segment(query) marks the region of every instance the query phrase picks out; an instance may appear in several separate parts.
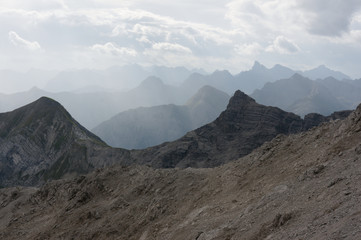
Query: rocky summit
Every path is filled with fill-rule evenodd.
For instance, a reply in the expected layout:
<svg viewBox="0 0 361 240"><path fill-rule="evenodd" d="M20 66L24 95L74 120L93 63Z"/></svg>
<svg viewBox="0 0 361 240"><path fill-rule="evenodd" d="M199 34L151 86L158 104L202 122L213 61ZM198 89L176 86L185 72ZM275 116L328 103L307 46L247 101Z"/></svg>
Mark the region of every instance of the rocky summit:
<svg viewBox="0 0 361 240"><path fill-rule="evenodd" d="M196 169L156 169L144 166L116 167L98 170L88 175L65 180L53 181L39 188L18 187L0 190L0 239L100 239L155 240L162 239L197 240L242 239L248 240L265 239L361 239L360 223L361 219L361 148L361 105L344 120L332 120L308 131L287 136L281 135L266 143L248 155L235 161L216 168Z"/></svg>
<svg viewBox="0 0 361 240"><path fill-rule="evenodd" d="M67 175L76 175L86 173L100 167L115 163L116 157L106 157L103 155L122 154L120 150L115 151L107 146L102 140L87 130L74 120L68 112L58 103L50 98L43 97L38 100L14 111L0 114L0 186L29 185L37 185L43 183L48 180L61 178Z"/></svg>

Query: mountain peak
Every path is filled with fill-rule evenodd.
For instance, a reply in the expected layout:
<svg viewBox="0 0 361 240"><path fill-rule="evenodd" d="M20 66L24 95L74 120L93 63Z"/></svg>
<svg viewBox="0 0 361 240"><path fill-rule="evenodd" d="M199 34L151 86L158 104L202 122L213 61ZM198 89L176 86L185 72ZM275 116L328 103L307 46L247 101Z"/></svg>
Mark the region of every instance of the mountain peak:
<svg viewBox="0 0 361 240"><path fill-rule="evenodd" d="M236 109L241 107L239 106L243 106L248 105L252 103L256 103L254 99L250 97L246 94L243 92L239 90L237 90L233 96L231 98L227 107L227 109Z"/></svg>
<svg viewBox="0 0 361 240"><path fill-rule="evenodd" d="M266 67L257 61L255 61L253 66L252 69L253 70L261 70L266 69Z"/></svg>
<svg viewBox="0 0 361 240"><path fill-rule="evenodd" d="M297 80L301 80L308 79L308 78L298 73L296 73L292 75L290 79Z"/></svg>
<svg viewBox="0 0 361 240"><path fill-rule="evenodd" d="M226 94L226 93L211 86L207 85L205 85L198 90L196 94L187 101L186 105L190 106L194 106L198 104L200 103L198 102L207 102L209 103L214 102L218 100L219 102L219 98L226 99L230 97Z"/></svg>
<svg viewBox="0 0 361 240"><path fill-rule="evenodd" d="M50 179L56 179L73 172L84 173L89 171L99 164L96 159L87 152L88 147L93 146L105 147L106 145L102 140L87 130L74 120L62 105L50 98L46 97L42 97L34 102L10 112L0 114L0 155L7 157L0 159L0 171L3 175L0 178L0 185L36 185ZM17 149L15 154L12 149ZM30 174L30 177L22 174ZM4 174L3 169L7 169Z"/></svg>

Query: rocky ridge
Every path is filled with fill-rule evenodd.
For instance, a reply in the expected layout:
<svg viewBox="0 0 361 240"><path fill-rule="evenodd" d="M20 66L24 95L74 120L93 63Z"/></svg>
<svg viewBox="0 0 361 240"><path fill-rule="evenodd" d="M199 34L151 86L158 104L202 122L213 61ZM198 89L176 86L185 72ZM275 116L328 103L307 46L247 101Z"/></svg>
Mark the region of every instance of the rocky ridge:
<svg viewBox="0 0 361 240"><path fill-rule="evenodd" d="M170 168L175 167L214 167L239 158L248 154L253 150L280 134L292 134L307 130L335 117L345 118L350 112L348 111L340 112L334 116L325 117L315 114L308 115L304 120L295 114L286 112L278 108L261 105L255 102L255 100L238 90L230 100L226 110L222 112L218 118L213 122L188 133L183 137L178 140L169 143L165 143L154 147L138 151L131 151L130 155L138 164L147 164L154 167Z"/></svg>

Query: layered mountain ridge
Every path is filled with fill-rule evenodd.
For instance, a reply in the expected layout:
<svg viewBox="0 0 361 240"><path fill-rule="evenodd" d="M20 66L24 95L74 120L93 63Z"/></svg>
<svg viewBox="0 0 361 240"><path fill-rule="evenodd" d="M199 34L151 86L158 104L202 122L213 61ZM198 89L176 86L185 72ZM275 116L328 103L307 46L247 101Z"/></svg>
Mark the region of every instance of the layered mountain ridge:
<svg viewBox="0 0 361 240"><path fill-rule="evenodd" d="M291 134L304 131L325 121L329 120L329 118L317 115L311 115L304 120L295 114L286 112L276 107L268 107L254 102L256 101L239 90L234 95L230 100L226 110L214 121L188 133L176 141L164 143L147 149L131 151L109 147L97 137L79 125L61 105L48 98L42 98L33 103L9 113L0 114L0 152L1 186L28 185L39 185L48 180L61 178L71 175L85 174L95 169L115 164L126 165L138 164L151 166L157 168L215 167L237 159L248 154L253 150L280 134ZM343 118L350 112L343 112L333 116Z"/></svg>

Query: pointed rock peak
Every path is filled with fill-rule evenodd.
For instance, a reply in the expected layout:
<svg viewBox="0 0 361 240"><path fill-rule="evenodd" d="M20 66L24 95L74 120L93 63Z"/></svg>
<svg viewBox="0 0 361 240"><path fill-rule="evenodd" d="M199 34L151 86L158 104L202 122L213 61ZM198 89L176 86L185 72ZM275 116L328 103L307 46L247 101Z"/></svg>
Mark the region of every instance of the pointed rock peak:
<svg viewBox="0 0 361 240"><path fill-rule="evenodd" d="M22 112L24 113L23 117L28 117L33 115L37 118L48 116L52 116L57 113L60 113L68 119L69 119L73 118L71 116L61 104L54 100L48 97L42 97L37 100L29 104L15 110L12 112Z"/></svg>
<svg viewBox="0 0 361 240"><path fill-rule="evenodd" d="M275 65L271 68L274 70L291 70L291 71L293 70L285 66L278 64Z"/></svg>
<svg viewBox="0 0 361 240"><path fill-rule="evenodd" d="M253 66L252 69L253 70L262 70L266 69L266 67L258 62L259 61L255 61Z"/></svg>
<svg viewBox="0 0 361 240"><path fill-rule="evenodd" d="M34 102L29 104L28 106L31 105L39 105L46 106L44 105L49 106L57 106L63 108L61 104L54 100L48 97L43 96L43 97L40 98Z"/></svg>
<svg viewBox="0 0 361 240"><path fill-rule="evenodd" d="M233 96L231 98L227 107L227 109L236 109L241 107L244 106L254 103L256 103L254 99L250 97L246 94L243 92L239 90L237 90Z"/></svg>

